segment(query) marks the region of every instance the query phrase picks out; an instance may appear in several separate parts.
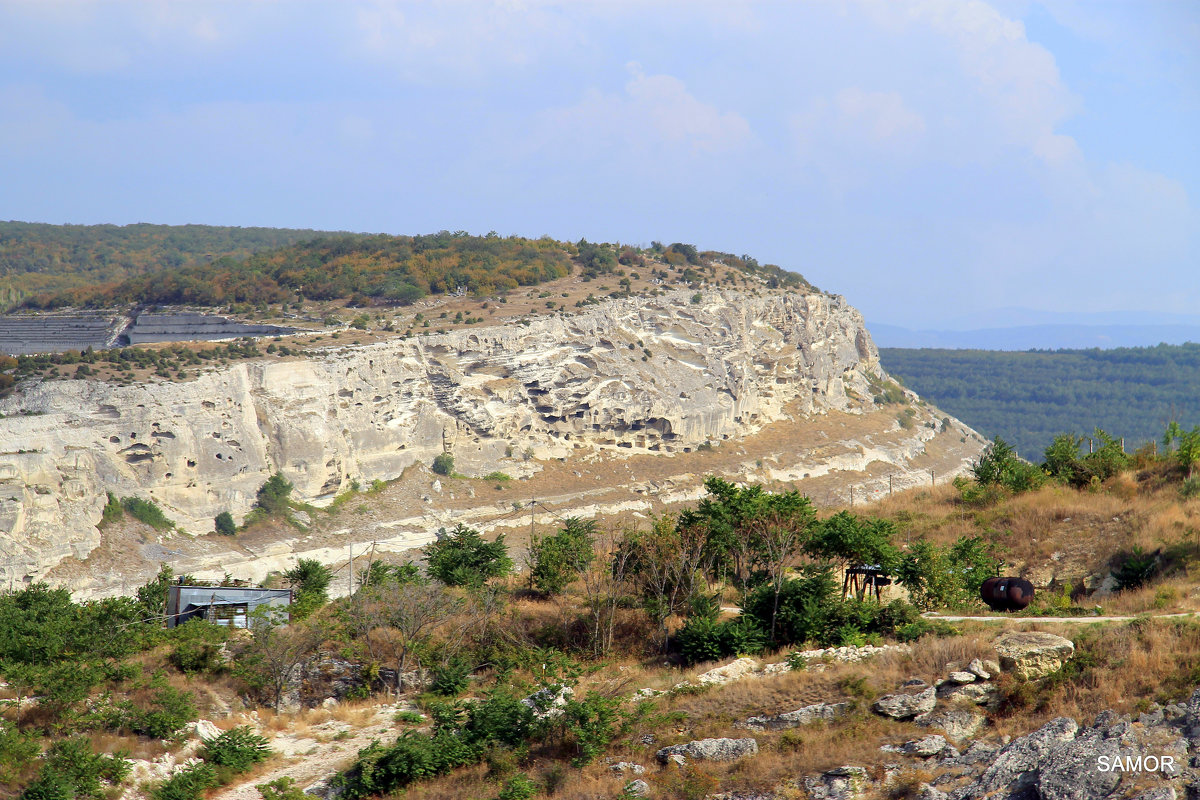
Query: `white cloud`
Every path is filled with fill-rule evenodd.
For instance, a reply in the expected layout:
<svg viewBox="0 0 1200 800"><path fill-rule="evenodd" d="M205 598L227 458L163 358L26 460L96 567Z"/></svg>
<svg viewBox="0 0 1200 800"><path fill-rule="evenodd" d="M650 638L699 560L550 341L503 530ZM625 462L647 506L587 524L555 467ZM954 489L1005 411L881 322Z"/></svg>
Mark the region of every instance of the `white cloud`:
<svg viewBox="0 0 1200 800"><path fill-rule="evenodd" d="M734 152L744 148L754 139L750 124L736 112L724 111L693 96L682 81L670 75L644 75L638 65L628 65L633 74L621 94L608 94L592 90L576 105L543 113L540 126L542 144L564 148L565 154L580 148L613 148L628 152L642 152L650 150L681 149L694 155L711 155Z"/></svg>
<svg viewBox="0 0 1200 800"><path fill-rule="evenodd" d="M871 18L898 33L914 25L933 31L951 46L962 70L981 101L978 129L999 137L1001 144L1024 147L1048 164L1063 164L1081 158L1079 147L1072 137L1057 132L1057 128L1081 108L1081 101L1064 85L1053 55L1043 47L1029 40L1022 22L1004 17L997 9L980 0L858 0Z"/></svg>

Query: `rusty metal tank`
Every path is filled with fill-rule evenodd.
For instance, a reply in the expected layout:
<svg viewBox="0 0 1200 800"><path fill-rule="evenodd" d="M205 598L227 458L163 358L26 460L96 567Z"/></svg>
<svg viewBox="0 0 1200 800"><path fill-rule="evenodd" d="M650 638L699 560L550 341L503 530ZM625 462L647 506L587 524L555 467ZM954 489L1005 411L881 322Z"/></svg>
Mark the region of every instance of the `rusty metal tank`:
<svg viewBox="0 0 1200 800"><path fill-rule="evenodd" d="M980 593L981 598L992 610L1001 611L1019 611L1029 606L1035 594L1034 586L1027 580L1016 577L997 577L986 580L981 586Z"/></svg>

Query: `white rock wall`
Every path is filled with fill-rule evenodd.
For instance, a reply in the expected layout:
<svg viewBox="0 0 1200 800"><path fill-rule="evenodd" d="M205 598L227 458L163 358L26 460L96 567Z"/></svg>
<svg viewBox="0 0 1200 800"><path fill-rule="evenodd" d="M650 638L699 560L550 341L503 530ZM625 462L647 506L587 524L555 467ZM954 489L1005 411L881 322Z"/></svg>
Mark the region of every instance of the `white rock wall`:
<svg viewBox="0 0 1200 800"><path fill-rule="evenodd" d="M96 527L107 492L152 498L187 531L210 531L214 515L229 509L237 518L250 509L257 489L272 472L280 469L295 485L298 498L319 503L356 480L391 479L417 460L428 464L444 448L454 452L457 469L468 474L533 468L520 459L527 447L542 459L604 448L620 452L672 451L747 434L782 416L784 406L796 400L804 412L848 408L847 388L867 395L867 375L879 374L878 356L858 313L839 297L813 293L755 297L714 290L692 305L690 292L606 302L573 315L342 349L304 360L241 362L184 383L161 382L124 387L93 381L61 380L32 385L0 403L0 532L0 580L34 578L69 554L82 558L100 542Z"/></svg>

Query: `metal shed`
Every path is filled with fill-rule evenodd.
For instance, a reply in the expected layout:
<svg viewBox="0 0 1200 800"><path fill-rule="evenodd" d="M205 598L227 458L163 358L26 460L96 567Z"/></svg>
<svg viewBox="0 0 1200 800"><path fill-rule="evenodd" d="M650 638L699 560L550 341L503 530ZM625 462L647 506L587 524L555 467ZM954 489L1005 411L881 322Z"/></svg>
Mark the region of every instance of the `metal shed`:
<svg viewBox="0 0 1200 800"><path fill-rule="evenodd" d="M219 625L243 628L249 627L251 615L257 608L265 605L286 609L290 607L292 600L292 590L254 587L219 586L201 586L173 584L168 587L166 611L167 627L172 628L194 618L205 619Z"/></svg>

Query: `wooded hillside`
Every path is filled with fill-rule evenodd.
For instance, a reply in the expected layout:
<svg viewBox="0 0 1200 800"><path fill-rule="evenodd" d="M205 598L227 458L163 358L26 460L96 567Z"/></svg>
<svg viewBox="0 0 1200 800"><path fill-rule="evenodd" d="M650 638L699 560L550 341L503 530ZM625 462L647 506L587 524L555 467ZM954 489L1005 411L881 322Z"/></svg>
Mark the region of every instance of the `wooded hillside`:
<svg viewBox="0 0 1200 800"><path fill-rule="evenodd" d="M1057 433L1090 434L1096 426L1125 439L1127 450L1160 438L1168 421L1175 420L1188 428L1200 422L1200 343L1137 348L1009 352L978 350L906 349L882 348L880 352L884 368L926 399L991 438L998 435L1015 446L1021 454L1036 462Z"/></svg>
<svg viewBox="0 0 1200 800"><path fill-rule="evenodd" d="M52 293L82 285L119 281L134 275L227 257L241 260L252 253L314 238L321 233L311 230L184 225L178 226L144 224L118 225L60 225L0 221L0 311L17 305L23 297L40 293Z"/></svg>

